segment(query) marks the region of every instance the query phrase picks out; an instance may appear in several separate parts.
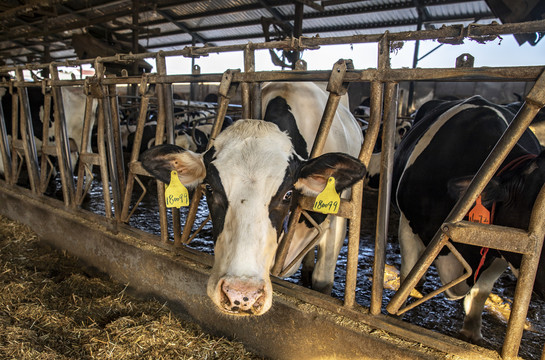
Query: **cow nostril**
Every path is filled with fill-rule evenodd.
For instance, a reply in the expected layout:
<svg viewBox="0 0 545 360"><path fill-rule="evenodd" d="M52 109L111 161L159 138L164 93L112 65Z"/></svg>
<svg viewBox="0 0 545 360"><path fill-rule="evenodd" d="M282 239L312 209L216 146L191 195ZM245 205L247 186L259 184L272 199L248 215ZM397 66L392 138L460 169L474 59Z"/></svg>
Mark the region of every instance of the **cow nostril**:
<svg viewBox="0 0 545 360"><path fill-rule="evenodd" d="M235 305L240 305L240 301L236 300L234 302Z"/></svg>
<svg viewBox="0 0 545 360"><path fill-rule="evenodd" d="M246 302L249 300L248 297L243 297L243 301Z"/></svg>

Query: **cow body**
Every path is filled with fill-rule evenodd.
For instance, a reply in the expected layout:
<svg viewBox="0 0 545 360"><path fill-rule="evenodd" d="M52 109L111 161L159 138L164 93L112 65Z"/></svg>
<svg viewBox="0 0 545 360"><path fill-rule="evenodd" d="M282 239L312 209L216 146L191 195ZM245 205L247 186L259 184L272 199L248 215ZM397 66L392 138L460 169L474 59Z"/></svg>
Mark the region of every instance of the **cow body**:
<svg viewBox="0 0 545 360"><path fill-rule="evenodd" d="M463 192L515 115L508 108L490 103L478 96L466 100L437 102L435 107L426 107L425 113L420 113L419 120L398 147L394 163L393 186L397 205L400 211L399 238L402 257L401 276L404 280ZM527 229L533 204L538 193L545 181L545 155L540 153L539 143L530 131L526 131L505 161L504 165L529 154L531 159L494 177L482 193L483 203L489 210L495 202L494 224ZM490 249L476 280L472 277L445 292L450 299L464 298L466 315L461 335L467 340L478 343L482 341L481 330L481 315L484 304L496 280L506 268L509 263L514 270L519 269L521 259L520 255ZM464 269L451 253L444 249L435 262L441 281L445 284L462 275ZM454 244L476 272L481 260L480 248L462 244ZM534 289L543 296L545 287L544 278L539 276ZM545 266L542 255L539 272L545 271Z"/></svg>
<svg viewBox="0 0 545 360"><path fill-rule="evenodd" d="M190 187L202 182L206 183L206 196L212 218L215 243L215 260L207 288L208 295L222 312L233 315L261 315L269 309L272 303L272 289L269 273L274 261L279 239L283 232L285 219L296 204L292 200L293 190L316 196L322 190L330 176L336 178L336 189L340 192L363 177L365 170L360 161L345 153L357 154L363 140L355 122L346 108L340 108L325 146L324 155L308 161L308 157L328 96L313 84L274 84L265 85L262 93L266 120L239 120L219 135L211 148L202 155L171 145L162 145L149 150L141 156L143 166L153 175L165 182L169 182L171 170L177 170L182 183ZM345 220L331 216L316 216L324 230L319 246L319 253L313 283L315 288L331 289L336 259L345 235ZM316 235L317 231L302 221L297 226L286 264ZM290 271L294 273L298 266L294 266Z"/></svg>

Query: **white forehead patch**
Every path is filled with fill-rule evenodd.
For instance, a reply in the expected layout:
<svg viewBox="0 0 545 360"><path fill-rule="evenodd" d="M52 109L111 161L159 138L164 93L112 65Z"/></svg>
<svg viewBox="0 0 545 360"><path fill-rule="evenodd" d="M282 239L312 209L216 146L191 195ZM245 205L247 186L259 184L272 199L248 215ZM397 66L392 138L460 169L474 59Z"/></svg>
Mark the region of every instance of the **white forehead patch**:
<svg viewBox="0 0 545 360"><path fill-rule="evenodd" d="M246 196L267 201L274 195L283 181L288 162L294 151L290 138L274 124L259 120L239 120L222 132L214 144L216 151L216 159L212 162L218 170L227 196L230 202Z"/></svg>

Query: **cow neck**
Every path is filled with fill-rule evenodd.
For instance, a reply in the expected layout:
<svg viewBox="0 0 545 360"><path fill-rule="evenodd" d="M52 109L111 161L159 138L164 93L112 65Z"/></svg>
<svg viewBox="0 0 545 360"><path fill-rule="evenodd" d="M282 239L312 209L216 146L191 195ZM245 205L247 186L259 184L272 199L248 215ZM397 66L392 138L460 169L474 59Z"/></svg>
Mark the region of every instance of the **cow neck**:
<svg viewBox="0 0 545 360"><path fill-rule="evenodd" d="M508 171L514 170L519 167L523 164L537 157L537 155L533 154L528 154L520 156L514 159L498 170L495 176L498 176ZM478 266L475 272L474 279L476 283L479 272L484 264L489 248L487 247L482 247L480 251L481 258ZM496 201L494 201L491 208L490 215L490 224L493 224L496 207Z"/></svg>

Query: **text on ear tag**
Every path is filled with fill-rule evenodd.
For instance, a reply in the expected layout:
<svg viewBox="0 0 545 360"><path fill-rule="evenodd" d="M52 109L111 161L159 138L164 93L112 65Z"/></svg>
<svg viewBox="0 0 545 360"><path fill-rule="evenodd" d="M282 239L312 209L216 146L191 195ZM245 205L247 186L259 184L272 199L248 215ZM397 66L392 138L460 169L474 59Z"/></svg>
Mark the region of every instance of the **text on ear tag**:
<svg viewBox="0 0 545 360"><path fill-rule="evenodd" d="M468 215L469 219L469 221L473 222L486 224L490 224L490 211L483 206L482 203L482 199L480 194L479 196L476 200L476 204L470 211Z"/></svg>
<svg viewBox="0 0 545 360"><path fill-rule="evenodd" d="M171 173L171 179L169 184L165 190L165 194L166 206L170 208L174 207L179 208L183 206L189 206L189 196L187 188L181 183L178 176L177 171L173 170Z"/></svg>
<svg viewBox="0 0 545 360"><path fill-rule="evenodd" d="M335 180L333 177L329 177L326 185L323 191L317 196L313 206L313 211L314 211L326 214L335 214L338 212L340 204L340 197L335 188Z"/></svg>

